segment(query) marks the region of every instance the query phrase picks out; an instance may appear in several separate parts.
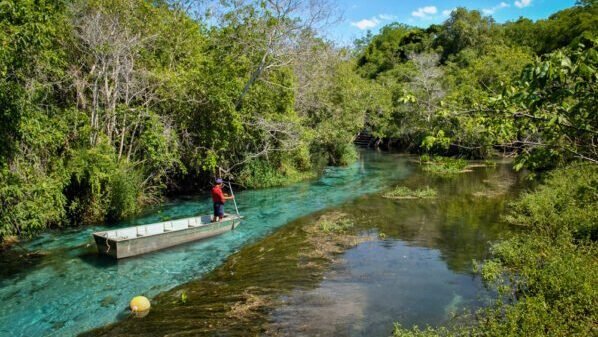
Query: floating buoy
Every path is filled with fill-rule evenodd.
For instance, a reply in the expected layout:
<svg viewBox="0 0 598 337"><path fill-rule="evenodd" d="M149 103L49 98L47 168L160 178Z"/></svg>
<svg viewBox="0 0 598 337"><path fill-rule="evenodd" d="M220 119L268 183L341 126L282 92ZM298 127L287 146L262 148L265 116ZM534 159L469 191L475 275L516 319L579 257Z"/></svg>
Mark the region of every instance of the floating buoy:
<svg viewBox="0 0 598 337"><path fill-rule="evenodd" d="M146 297L142 296L135 296L130 302L130 307L131 311L135 313L144 312L148 311L150 308L150 302Z"/></svg>

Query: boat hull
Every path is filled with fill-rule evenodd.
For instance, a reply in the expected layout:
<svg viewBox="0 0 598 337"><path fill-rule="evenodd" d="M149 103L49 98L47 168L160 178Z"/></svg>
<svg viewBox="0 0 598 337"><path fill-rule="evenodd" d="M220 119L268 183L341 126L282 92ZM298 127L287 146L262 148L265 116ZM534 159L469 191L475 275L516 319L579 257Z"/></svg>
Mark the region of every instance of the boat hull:
<svg viewBox="0 0 598 337"><path fill-rule="evenodd" d="M93 234L94 239L99 253L118 259L135 256L167 248L189 242L200 240L218 235L234 229L240 224L240 218L233 218L219 222L211 223L195 226L189 226L183 229L168 231L162 233L144 236L122 239L111 238L101 232Z"/></svg>

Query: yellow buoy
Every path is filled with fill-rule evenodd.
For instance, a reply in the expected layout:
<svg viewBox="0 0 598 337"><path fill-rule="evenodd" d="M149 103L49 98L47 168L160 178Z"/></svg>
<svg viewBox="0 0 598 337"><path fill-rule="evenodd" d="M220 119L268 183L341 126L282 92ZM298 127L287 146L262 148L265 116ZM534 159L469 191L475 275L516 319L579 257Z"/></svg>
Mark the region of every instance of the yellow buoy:
<svg viewBox="0 0 598 337"><path fill-rule="evenodd" d="M142 296L135 296L130 302L130 308L132 312L136 313L140 312L144 312L150 309L150 302L146 297Z"/></svg>

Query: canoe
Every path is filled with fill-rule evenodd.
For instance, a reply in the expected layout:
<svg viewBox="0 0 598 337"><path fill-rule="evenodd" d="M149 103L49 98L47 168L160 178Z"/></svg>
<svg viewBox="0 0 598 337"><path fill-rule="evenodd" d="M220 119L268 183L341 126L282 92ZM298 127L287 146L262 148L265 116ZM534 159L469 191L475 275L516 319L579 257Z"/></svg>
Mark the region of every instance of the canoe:
<svg viewBox="0 0 598 337"><path fill-rule="evenodd" d="M129 257L151 252L181 244L206 238L221 234L234 229L240 224L242 216L229 214L225 214L221 222L211 222L211 216L207 215L180 219L144 225L92 233L98 249L98 253L110 256L117 259Z"/></svg>

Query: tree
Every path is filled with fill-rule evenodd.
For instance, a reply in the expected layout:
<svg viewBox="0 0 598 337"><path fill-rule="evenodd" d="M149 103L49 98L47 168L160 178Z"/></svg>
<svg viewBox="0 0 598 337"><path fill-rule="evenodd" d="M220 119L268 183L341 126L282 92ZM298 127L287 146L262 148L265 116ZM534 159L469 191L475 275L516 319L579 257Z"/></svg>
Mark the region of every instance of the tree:
<svg viewBox="0 0 598 337"><path fill-rule="evenodd" d="M242 44L243 53L251 58L252 66L248 69L250 73L246 82L235 103L237 110L241 108L245 96L256 81L262 78L263 74L275 69L288 66L300 55L301 48L297 48L299 40L305 31L315 31L333 19L332 6L325 0L312 1L304 0L261 0L256 3L249 1L232 2L231 7L221 18L222 24L230 30L237 42Z"/></svg>
<svg viewBox="0 0 598 337"><path fill-rule="evenodd" d="M464 8L458 8L452 11L449 18L445 21L436 41L434 45L442 47L442 62L446 61L451 55L455 55L464 49L473 47L478 48L490 40L490 35L495 26L494 20L490 17L484 16L478 11L474 10L470 11Z"/></svg>
<svg viewBox="0 0 598 337"><path fill-rule="evenodd" d="M503 123L505 119L512 119L519 134L513 145L520 149L517 167L543 168L553 166L559 161L567 161L575 159L598 163L598 114L596 114L597 98L597 84L598 52L596 46L598 41L592 40L590 46L575 50L562 50L546 55L543 59L528 66L522 74L520 81L505 90L504 94L490 99L491 106L502 113L491 119L495 123Z"/></svg>
<svg viewBox="0 0 598 337"><path fill-rule="evenodd" d="M368 46L362 48L362 50L358 55L357 66L358 64L358 71L362 76L370 78L375 78L382 73L391 70L396 66L409 60L409 55L413 53L420 53L429 48L431 41L429 34L423 30L398 23L393 23L382 28L376 36L370 37L370 41Z"/></svg>
<svg viewBox="0 0 598 337"><path fill-rule="evenodd" d="M409 58L415 67L416 74L408 84L409 92L414 98L405 97L405 101L412 101L413 106L412 113L421 115L420 119L427 124L431 123L435 113L439 106L441 100L445 94L440 81L443 75L443 71L439 66L440 56L436 54L424 53L426 54L411 54Z"/></svg>

